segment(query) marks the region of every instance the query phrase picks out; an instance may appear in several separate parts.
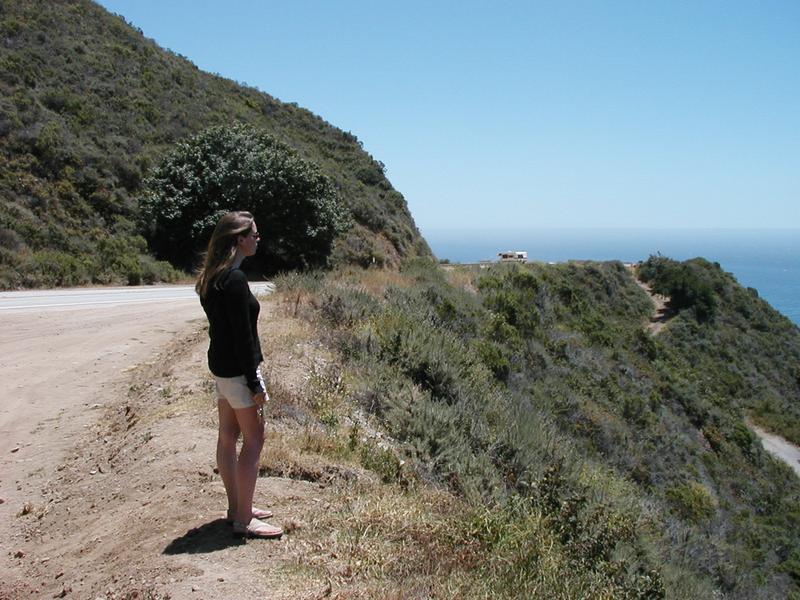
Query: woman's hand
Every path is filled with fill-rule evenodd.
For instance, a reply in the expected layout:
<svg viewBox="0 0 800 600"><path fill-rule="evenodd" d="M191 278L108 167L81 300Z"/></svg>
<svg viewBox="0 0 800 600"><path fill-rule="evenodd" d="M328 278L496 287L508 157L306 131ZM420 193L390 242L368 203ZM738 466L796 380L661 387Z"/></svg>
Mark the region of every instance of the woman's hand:
<svg viewBox="0 0 800 600"><path fill-rule="evenodd" d="M266 391L261 391L263 392L256 393L252 395L252 399L257 406L262 406L267 402L268 398Z"/></svg>

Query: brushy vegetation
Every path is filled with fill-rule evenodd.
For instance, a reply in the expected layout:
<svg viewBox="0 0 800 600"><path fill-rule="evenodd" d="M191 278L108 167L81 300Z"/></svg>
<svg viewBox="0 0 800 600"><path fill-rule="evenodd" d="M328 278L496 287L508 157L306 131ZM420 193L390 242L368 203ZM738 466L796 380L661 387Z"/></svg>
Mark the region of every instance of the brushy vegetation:
<svg viewBox="0 0 800 600"><path fill-rule="evenodd" d="M284 310L320 329L338 355L336 371L313 375L314 401L308 401L322 426L313 450L371 471L388 488L382 501L366 493L363 507L353 508L347 526L329 527L360 544L346 550L353 559L352 575L381 594L400 584L431 591L437 597L492 598L799 598L800 484L788 468L766 454L744 422L748 416L763 422L763 402L768 393L790 429L800 421L789 407L797 404L800 386L793 370L800 351L800 334L796 327L714 265L701 260L679 263L713 291L714 318L699 315L692 305L683 307L657 337L645 332L652 304L622 263L582 263L443 268L428 260L407 261L400 273L377 270L288 275L277 281ZM374 422L388 437L364 434ZM396 511L417 515L399 521ZM432 488L443 495L430 502Z"/></svg>
<svg viewBox="0 0 800 600"><path fill-rule="evenodd" d="M702 261L680 263L661 256L652 256L639 267L638 276L642 281L650 284L654 292L670 298L670 308L674 310L692 309L698 321L713 319L715 315L717 306L716 298L710 282L704 277L702 272L703 266Z"/></svg>
<svg viewBox="0 0 800 600"><path fill-rule="evenodd" d="M245 123L267 131L329 177L352 214L356 224L336 239L331 260L365 265L397 264L403 256L427 255L431 252L415 227L402 195L393 188L385 176L383 165L366 153L355 136L335 128L307 110L281 102L256 89L199 70L185 58L162 49L124 21L88 0L0 0L0 187L0 288L71 285L89 282L171 280L177 273L141 252L142 239L137 224L142 183L150 171L175 144L211 126ZM99 242L113 238L117 254L110 260Z"/></svg>

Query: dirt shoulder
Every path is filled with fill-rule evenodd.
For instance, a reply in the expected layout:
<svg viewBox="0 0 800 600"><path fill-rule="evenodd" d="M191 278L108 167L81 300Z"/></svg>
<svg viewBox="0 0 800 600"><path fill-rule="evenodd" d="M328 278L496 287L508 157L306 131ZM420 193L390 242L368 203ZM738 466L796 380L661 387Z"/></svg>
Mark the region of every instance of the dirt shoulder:
<svg viewBox="0 0 800 600"><path fill-rule="evenodd" d="M2 432L0 599L40 597L188 599L205 598L355 598L386 597L411 564L433 564L426 524L414 541L390 534L425 522L419 513L445 516L452 511L452 498L432 492L421 499L386 487L356 464L329 459L341 449L307 411L315 393L330 382L331 356L306 322L292 318L272 302L262 302L261 334L266 356L266 377L273 398L262 470L256 489L257 504L275 511L274 521L288 532L281 541L236 541L222 518L225 507L224 487L215 471L216 415L212 380L206 369L206 321L197 305L143 305L45 315L4 315L5 336L0 347L4 376L15 383L16 395L6 398L0 416ZM415 582L427 590L428 574Z"/></svg>
<svg viewBox="0 0 800 600"><path fill-rule="evenodd" d="M0 588L0 597L11 596L23 590L26 596L37 588L53 588L33 582L27 567L33 558L40 561L50 557L39 554L36 550L42 540L61 524L60 518L54 519L56 526L40 536L32 535L32 526L47 523L46 514L56 514L66 490L59 484L68 466L84 472L89 483L95 466L79 466L91 429L118 405L133 366L151 356L154 349L166 343L186 328L197 328L203 313L195 301L172 302L80 309L4 313L1 317L0 364L6 389L0 413L0 532L4 551L0 561L0 579L8 589ZM74 570L75 565L66 563L63 570Z"/></svg>

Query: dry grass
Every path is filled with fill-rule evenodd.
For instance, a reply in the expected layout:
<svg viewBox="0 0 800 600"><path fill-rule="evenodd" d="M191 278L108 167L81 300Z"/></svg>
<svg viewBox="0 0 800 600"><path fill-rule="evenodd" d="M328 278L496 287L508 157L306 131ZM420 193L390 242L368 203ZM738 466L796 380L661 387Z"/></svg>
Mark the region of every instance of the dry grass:
<svg viewBox="0 0 800 600"><path fill-rule="evenodd" d="M475 565L475 556L462 560L466 553L455 552L452 546L454 518L463 513L465 508L459 500L444 492L426 489L403 492L397 486L363 482L353 485L341 485L332 505L335 509L316 515L312 527L321 543L300 539L301 552L297 553L287 570L294 573L309 569L328 580L330 597L345 599L368 598L402 598L459 597L456 592Z"/></svg>
<svg viewBox="0 0 800 600"><path fill-rule="evenodd" d="M619 597L622 591L600 574L581 569L565 555L545 516L534 510L524 519L512 519L502 510L477 509L446 492L425 487L402 490L396 485L360 482L354 485L339 484L330 510L315 514L306 528L296 533L298 550L284 568L286 575L325 583L302 598L326 597L343 599L389 598L408 599L449 598L477 599L500 598L563 599L586 598L609 599Z"/></svg>
<svg viewBox="0 0 800 600"><path fill-rule="evenodd" d="M407 287L411 285L409 279L399 272L394 270L374 269L360 269L353 267L348 267L340 272L337 279L347 285L350 285L364 291L377 298L381 298L389 287Z"/></svg>
<svg viewBox="0 0 800 600"><path fill-rule="evenodd" d="M445 274L448 283L454 287L462 289L476 295L478 291L475 281L479 274L479 270L474 267L462 266L454 266L443 270Z"/></svg>
<svg viewBox="0 0 800 600"><path fill-rule="evenodd" d="M302 422L312 411L311 401L315 392L310 385L313 381L314 374L325 371L335 360L334 354L321 342L322 332L310 321L293 315L293 308L286 305L284 296L276 295L262 301L262 311L259 323L262 351L264 358L262 369L270 397L269 412L270 418L287 418Z"/></svg>
<svg viewBox="0 0 800 600"><path fill-rule="evenodd" d="M345 446L340 442L311 427L301 430L291 430L282 427L268 429L259 467L260 475L283 477L326 484L339 480L352 480L365 477L361 469L347 460L348 453Z"/></svg>

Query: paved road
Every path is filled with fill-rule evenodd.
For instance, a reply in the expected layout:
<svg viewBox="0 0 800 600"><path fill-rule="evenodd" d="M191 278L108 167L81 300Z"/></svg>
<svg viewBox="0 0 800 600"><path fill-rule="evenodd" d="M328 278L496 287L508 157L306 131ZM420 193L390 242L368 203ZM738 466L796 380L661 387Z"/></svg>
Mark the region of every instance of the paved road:
<svg viewBox="0 0 800 600"><path fill-rule="evenodd" d="M158 303L182 301L198 302L193 286L187 285L160 285L158 286L123 287L107 287L49 290L31 290L15 292L0 292L0 313L27 311L47 311L57 309L97 308L106 305L123 305L143 303ZM251 283L251 288L256 295L274 292L274 283Z"/></svg>

